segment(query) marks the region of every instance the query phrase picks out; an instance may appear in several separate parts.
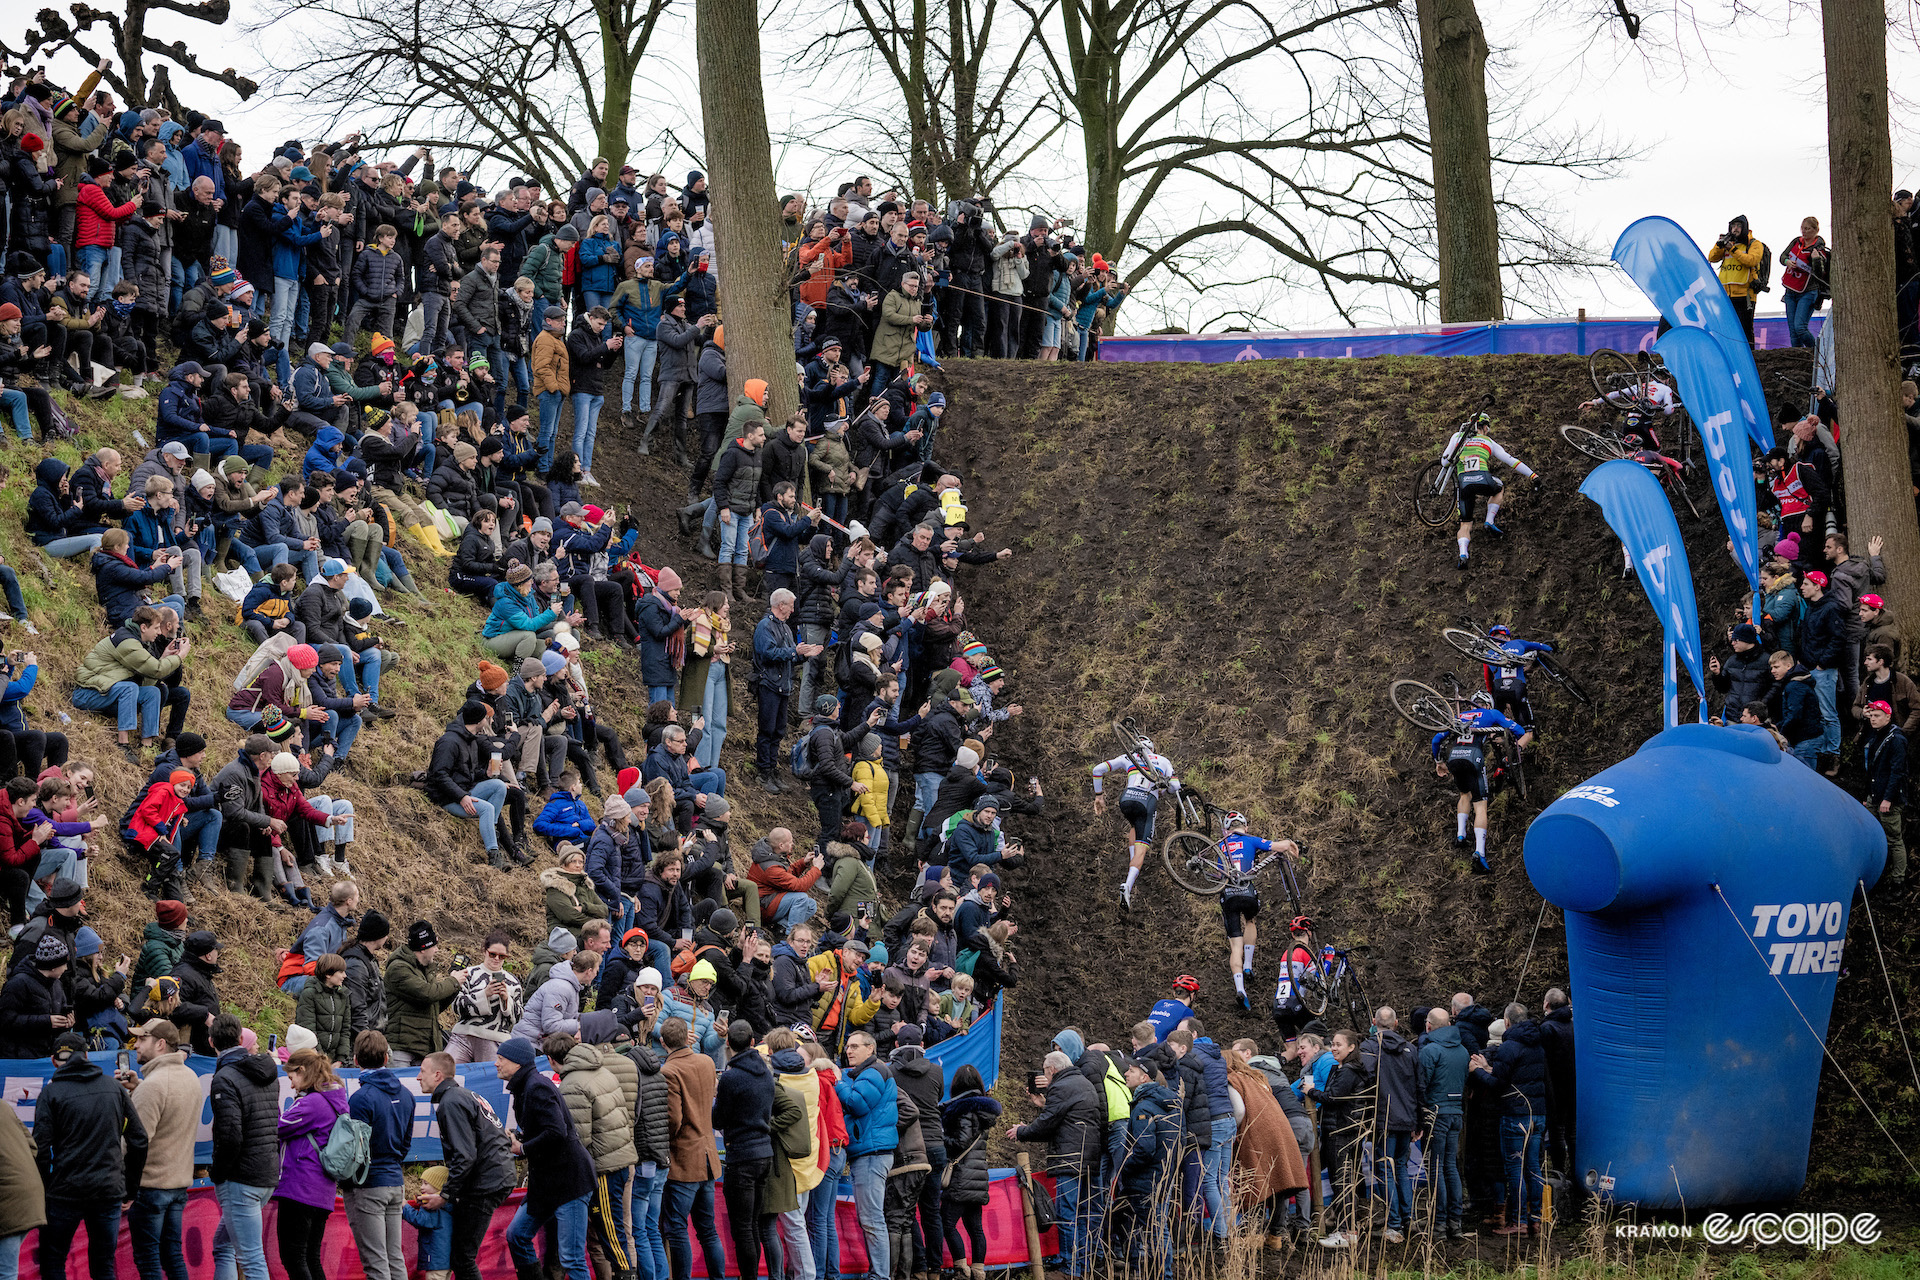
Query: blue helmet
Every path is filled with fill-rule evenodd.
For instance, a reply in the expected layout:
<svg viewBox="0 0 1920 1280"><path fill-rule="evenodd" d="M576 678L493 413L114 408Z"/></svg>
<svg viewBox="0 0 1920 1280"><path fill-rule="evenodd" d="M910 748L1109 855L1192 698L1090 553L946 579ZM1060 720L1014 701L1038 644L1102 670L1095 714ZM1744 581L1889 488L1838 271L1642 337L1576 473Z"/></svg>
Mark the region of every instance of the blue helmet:
<svg viewBox="0 0 1920 1280"><path fill-rule="evenodd" d="M1496 624L1489 628L1488 635L1491 638L1496 637L1507 638L1511 638L1511 632L1509 627L1504 624Z"/></svg>

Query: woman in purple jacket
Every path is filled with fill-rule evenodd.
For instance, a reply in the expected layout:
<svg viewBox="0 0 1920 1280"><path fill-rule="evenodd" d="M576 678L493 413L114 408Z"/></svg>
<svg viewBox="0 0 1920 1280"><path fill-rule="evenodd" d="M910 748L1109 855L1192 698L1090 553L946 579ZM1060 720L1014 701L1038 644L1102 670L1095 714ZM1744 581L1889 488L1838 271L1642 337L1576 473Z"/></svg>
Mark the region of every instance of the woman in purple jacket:
<svg viewBox="0 0 1920 1280"><path fill-rule="evenodd" d="M295 1050L285 1066L288 1079L298 1095L277 1121L282 1153L281 1175L273 1198L279 1202L277 1234L281 1262L289 1280L325 1280L319 1255L325 1228L336 1202L337 1186L321 1167L320 1154L337 1120L348 1111L348 1094L328 1059L315 1048Z"/></svg>

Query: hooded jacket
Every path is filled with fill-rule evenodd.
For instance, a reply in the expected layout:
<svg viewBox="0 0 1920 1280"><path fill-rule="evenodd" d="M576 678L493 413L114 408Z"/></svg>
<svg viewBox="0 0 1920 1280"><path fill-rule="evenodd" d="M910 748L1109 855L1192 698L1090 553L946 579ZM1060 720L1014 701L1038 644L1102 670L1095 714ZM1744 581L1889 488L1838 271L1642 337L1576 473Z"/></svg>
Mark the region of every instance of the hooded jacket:
<svg viewBox="0 0 1920 1280"><path fill-rule="evenodd" d="M348 1113L369 1125L371 1131L370 1148L371 1162L364 1187L400 1186L404 1181L403 1165L410 1150L417 1095L405 1088L391 1069L383 1068L360 1071L359 1087L352 1095Z"/></svg>
<svg viewBox="0 0 1920 1280"><path fill-rule="evenodd" d="M140 1187L148 1151L148 1135L128 1091L83 1054L76 1053L57 1069L36 1100L33 1129L37 1160L48 1199L120 1203Z"/></svg>
<svg viewBox="0 0 1920 1280"><path fill-rule="evenodd" d="M987 1150L987 1139L1003 1109L999 1102L976 1091L969 1090L955 1095L941 1107L944 1146L950 1170L947 1184L942 1191L942 1199L961 1205L984 1205L990 1200L990 1163ZM841 1087L843 1102L845 1085Z"/></svg>
<svg viewBox="0 0 1920 1280"><path fill-rule="evenodd" d="M209 1087L211 1105L213 1154L210 1175L214 1183L235 1182L247 1186L271 1188L278 1184L280 1169L277 1129L279 1114L278 1062L269 1054L251 1054L234 1047L221 1053Z"/></svg>
<svg viewBox="0 0 1920 1280"><path fill-rule="evenodd" d="M1410 1133L1421 1127L1420 1104L1424 1092L1419 1070L1419 1056L1414 1046L1404 1039L1397 1030L1381 1030L1376 1038L1363 1043L1361 1050L1378 1082L1378 1100L1376 1120L1382 1130L1388 1134Z"/></svg>
<svg viewBox="0 0 1920 1280"><path fill-rule="evenodd" d="M587 1136L596 1173L607 1173L634 1165L638 1159L634 1138L634 1123L624 1092L616 1075L603 1064L603 1056L617 1054L614 1050L584 1043L576 1044L558 1065L561 1095L568 1108L576 1131Z"/></svg>
<svg viewBox="0 0 1920 1280"><path fill-rule="evenodd" d="M1450 1024L1426 1032L1419 1048L1420 1083L1422 1087L1421 1104L1426 1115L1462 1115L1470 1054L1463 1044L1459 1026Z"/></svg>
<svg viewBox="0 0 1920 1280"><path fill-rule="evenodd" d="M1474 1079L1498 1092L1503 1116L1545 1120L1547 1105L1547 1063L1539 1024L1529 1019L1508 1026L1500 1045L1491 1052L1488 1069L1473 1069Z"/></svg>
<svg viewBox="0 0 1920 1280"><path fill-rule="evenodd" d="M513 1189L516 1179L509 1142L500 1122L474 1094L451 1079L442 1082L432 1095L436 1123L442 1139L443 1159L449 1174L442 1193L453 1202L500 1194Z"/></svg>
<svg viewBox="0 0 1920 1280"><path fill-rule="evenodd" d="M772 1158L774 1154L771 1134L775 1081L768 1061L759 1053L750 1051L733 1057L717 1079L713 1123L723 1136L727 1162Z"/></svg>
<svg viewBox="0 0 1920 1280"><path fill-rule="evenodd" d="M1047 1142L1047 1170L1056 1177L1077 1176L1097 1167L1105 1148L1106 1110L1101 1093L1079 1072L1070 1070L1057 1073L1046 1089L1043 1110L1031 1123L1017 1127L1014 1137L1019 1142Z"/></svg>

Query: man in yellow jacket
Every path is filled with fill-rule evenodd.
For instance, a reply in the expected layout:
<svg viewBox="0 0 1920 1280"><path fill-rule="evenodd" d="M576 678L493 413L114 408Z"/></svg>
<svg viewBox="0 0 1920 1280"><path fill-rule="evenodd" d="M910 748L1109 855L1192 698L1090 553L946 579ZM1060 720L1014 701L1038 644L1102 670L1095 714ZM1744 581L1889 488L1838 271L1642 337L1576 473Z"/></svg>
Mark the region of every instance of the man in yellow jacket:
<svg viewBox="0 0 1920 1280"><path fill-rule="evenodd" d="M1754 342L1754 315L1760 283L1760 269L1767 253L1766 244L1751 235L1749 223L1744 214L1730 220L1727 231L1708 252L1708 261L1719 265L1719 278L1741 321L1749 346Z"/></svg>

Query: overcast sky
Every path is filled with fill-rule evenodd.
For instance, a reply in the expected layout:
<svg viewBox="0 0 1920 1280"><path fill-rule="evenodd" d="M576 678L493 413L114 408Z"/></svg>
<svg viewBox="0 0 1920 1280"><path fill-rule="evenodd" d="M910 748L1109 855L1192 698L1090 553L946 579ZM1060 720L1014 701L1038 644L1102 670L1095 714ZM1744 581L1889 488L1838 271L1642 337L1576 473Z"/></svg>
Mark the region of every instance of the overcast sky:
<svg viewBox="0 0 1920 1280"><path fill-rule="evenodd" d="M1816 12L1797 12L1778 0L1776 12L1738 19L1732 27L1709 31L1677 23L1670 10L1683 0L1643 0L1629 6L1648 14L1641 43L1627 42L1617 25L1582 16L1611 7L1606 0L1572 0L1572 5L1481 0L1479 7L1497 54L1495 92L1518 94L1534 117L1604 128L1615 148L1639 153L1613 178L1596 182L1555 181L1551 190L1560 210L1603 258L1625 225L1654 212L1672 217L1707 246L1735 213L1749 215L1756 233L1778 251L1797 233L1798 220L1811 213L1829 228L1821 43ZM180 75L191 99L219 106L228 125L253 151L298 133L288 104L262 99L242 107L224 89ZM1562 314L1584 306L1590 315L1650 314L1651 309L1624 276L1612 270L1561 276L1559 289ZM1900 68L1914 64L1913 46L1897 34L1891 53L1896 92L1895 185L1920 186L1920 141L1896 127L1909 108L1900 98L1902 88L1920 102L1920 75L1901 76ZM1303 292L1285 306L1288 328L1336 327L1341 322L1324 300ZM655 45L674 64L692 66L689 24L670 21ZM258 47L228 28L231 61L255 75L275 43L269 35ZM817 97L817 89L776 83L769 96L776 134L790 117L788 106ZM804 182L819 167L817 158L788 151L778 158L781 182ZM162 39L204 40L207 27L162 14L155 21ZM55 62L56 73L74 83L84 71L70 59ZM1763 301L1762 313L1780 311L1777 289ZM1698 0L1716 13L1732 2ZM636 142L652 132L635 126ZM235 6L243 20L252 4Z"/></svg>

